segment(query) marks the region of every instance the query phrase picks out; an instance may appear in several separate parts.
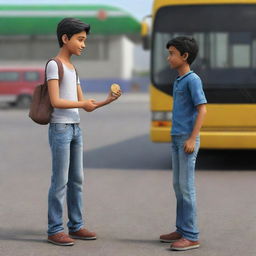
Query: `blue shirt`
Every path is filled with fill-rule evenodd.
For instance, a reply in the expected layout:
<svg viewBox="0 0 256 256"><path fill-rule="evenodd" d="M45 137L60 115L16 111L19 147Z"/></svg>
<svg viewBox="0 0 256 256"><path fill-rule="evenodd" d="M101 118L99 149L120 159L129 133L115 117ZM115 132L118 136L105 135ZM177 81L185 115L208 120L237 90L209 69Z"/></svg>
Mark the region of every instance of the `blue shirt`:
<svg viewBox="0 0 256 256"><path fill-rule="evenodd" d="M207 103L207 101L202 87L202 83L200 77L192 71L191 71L176 79L173 86L173 109L172 124L172 128L171 135L178 135L191 134L193 130L195 121L198 113L196 106Z"/></svg>

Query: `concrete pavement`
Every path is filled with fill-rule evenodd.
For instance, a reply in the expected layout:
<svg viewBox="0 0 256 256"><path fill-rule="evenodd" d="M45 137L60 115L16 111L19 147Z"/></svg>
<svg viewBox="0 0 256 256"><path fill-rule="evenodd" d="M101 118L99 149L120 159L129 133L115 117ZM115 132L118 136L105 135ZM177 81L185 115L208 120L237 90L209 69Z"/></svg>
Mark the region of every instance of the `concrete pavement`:
<svg viewBox="0 0 256 256"><path fill-rule="evenodd" d="M12 109L0 109L1 126L0 143L0 256L46 256L65 255L114 256L163 256L167 255L228 256L254 256L256 252L254 245L256 234L256 192L255 151L243 151L203 151L199 153L198 170L196 174L198 201L198 211L202 245L200 249L187 252L173 252L169 250L169 245L160 243L158 239L159 235L173 230L175 221L175 197L171 186L172 180L169 144L152 144L148 138L148 129L150 118L148 108L149 104L145 95L140 97L136 95L92 113L81 112L85 146L84 156L85 174L84 198L86 226L98 233L98 241L78 241L73 247L63 248L46 243L47 207L47 195L50 179L50 155L47 138L47 127L34 125L27 117L27 111ZM100 99L104 95L91 95Z"/></svg>

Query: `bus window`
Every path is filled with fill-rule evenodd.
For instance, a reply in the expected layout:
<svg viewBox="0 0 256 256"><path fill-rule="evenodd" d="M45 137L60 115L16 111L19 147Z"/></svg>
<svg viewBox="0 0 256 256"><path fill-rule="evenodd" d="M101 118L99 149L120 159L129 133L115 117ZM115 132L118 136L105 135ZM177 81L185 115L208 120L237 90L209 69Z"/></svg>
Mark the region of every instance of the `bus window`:
<svg viewBox="0 0 256 256"><path fill-rule="evenodd" d="M231 51L233 59L232 60L232 66L235 68L249 68L250 66L250 45L245 45L247 44L242 45L242 44L240 45L232 45Z"/></svg>
<svg viewBox="0 0 256 256"><path fill-rule="evenodd" d="M210 42L210 46L211 44L210 51L209 61L210 63L210 67L215 68L224 68L228 66L228 33L211 33L209 34Z"/></svg>
<svg viewBox="0 0 256 256"><path fill-rule="evenodd" d="M152 71L151 76L152 83L159 89L164 92L172 95L172 88L171 81L174 81L177 76L176 70L171 70L167 62L168 51L166 49L166 43L172 38L183 35L195 37L199 45L199 53L197 58L191 67L202 78L206 95L209 103L256 103L256 73L254 69L256 66L256 25L255 21L256 13L256 5L245 5L198 5L176 6L168 6L160 8L156 15L154 22L151 64ZM178 17L186 17L186 19L181 19ZM180 22L173 22L178 19ZM190 20L194 22L186 22ZM228 21L226 17L229 17Z"/></svg>

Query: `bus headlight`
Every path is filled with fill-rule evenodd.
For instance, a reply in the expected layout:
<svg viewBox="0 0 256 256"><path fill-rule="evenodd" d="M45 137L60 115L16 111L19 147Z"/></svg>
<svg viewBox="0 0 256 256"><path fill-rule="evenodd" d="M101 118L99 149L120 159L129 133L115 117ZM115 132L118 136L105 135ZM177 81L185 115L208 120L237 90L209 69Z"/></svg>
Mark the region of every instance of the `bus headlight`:
<svg viewBox="0 0 256 256"><path fill-rule="evenodd" d="M172 116L172 112L162 111L155 111L153 112L152 113L152 125L155 127L167 127L171 126Z"/></svg>
<svg viewBox="0 0 256 256"><path fill-rule="evenodd" d="M166 120L168 121L172 121L172 112L166 112Z"/></svg>
<svg viewBox="0 0 256 256"><path fill-rule="evenodd" d="M152 112L152 121L172 121L172 112L162 111L156 111Z"/></svg>
<svg viewBox="0 0 256 256"><path fill-rule="evenodd" d="M163 121L165 118L165 112L152 112L152 121Z"/></svg>

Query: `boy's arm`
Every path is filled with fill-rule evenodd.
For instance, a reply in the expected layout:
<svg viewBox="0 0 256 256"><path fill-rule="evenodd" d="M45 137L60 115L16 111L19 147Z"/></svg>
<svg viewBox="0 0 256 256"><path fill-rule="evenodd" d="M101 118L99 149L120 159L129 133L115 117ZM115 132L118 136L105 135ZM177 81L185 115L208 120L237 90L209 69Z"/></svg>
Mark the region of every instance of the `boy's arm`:
<svg viewBox="0 0 256 256"><path fill-rule="evenodd" d="M197 108L198 114L195 122L193 130L188 140L185 142L184 147L184 151L187 153L192 153L194 150L195 145L196 141L196 138L198 135L202 126L204 118L207 112L206 105L207 104L201 104L197 106Z"/></svg>
<svg viewBox="0 0 256 256"><path fill-rule="evenodd" d="M59 95L59 83L58 79L50 79L52 80L48 80L47 85L48 83L48 89L51 103L54 108L66 109L71 108L84 108L85 110L90 112L96 108L96 106L93 102L93 100L92 100L72 101L60 98Z"/></svg>
<svg viewBox="0 0 256 256"><path fill-rule="evenodd" d="M110 103L114 100L116 100L121 94L122 93L118 93L116 96L110 95L109 96L106 100L99 102L97 102L93 99L89 99L92 100L95 105L95 109L101 107ZM82 90L80 84L77 85L78 91L77 90L78 96L78 101L83 101L84 99L83 91Z"/></svg>
<svg viewBox="0 0 256 256"><path fill-rule="evenodd" d="M79 83L77 86L77 91L78 101L84 101L85 99L84 100L84 95L80 85Z"/></svg>
<svg viewBox="0 0 256 256"><path fill-rule="evenodd" d="M99 102L93 102L96 104L96 108L99 108L108 104L118 99L121 95L122 94L121 91L117 92L118 93L113 93L110 91L108 96L106 100Z"/></svg>

